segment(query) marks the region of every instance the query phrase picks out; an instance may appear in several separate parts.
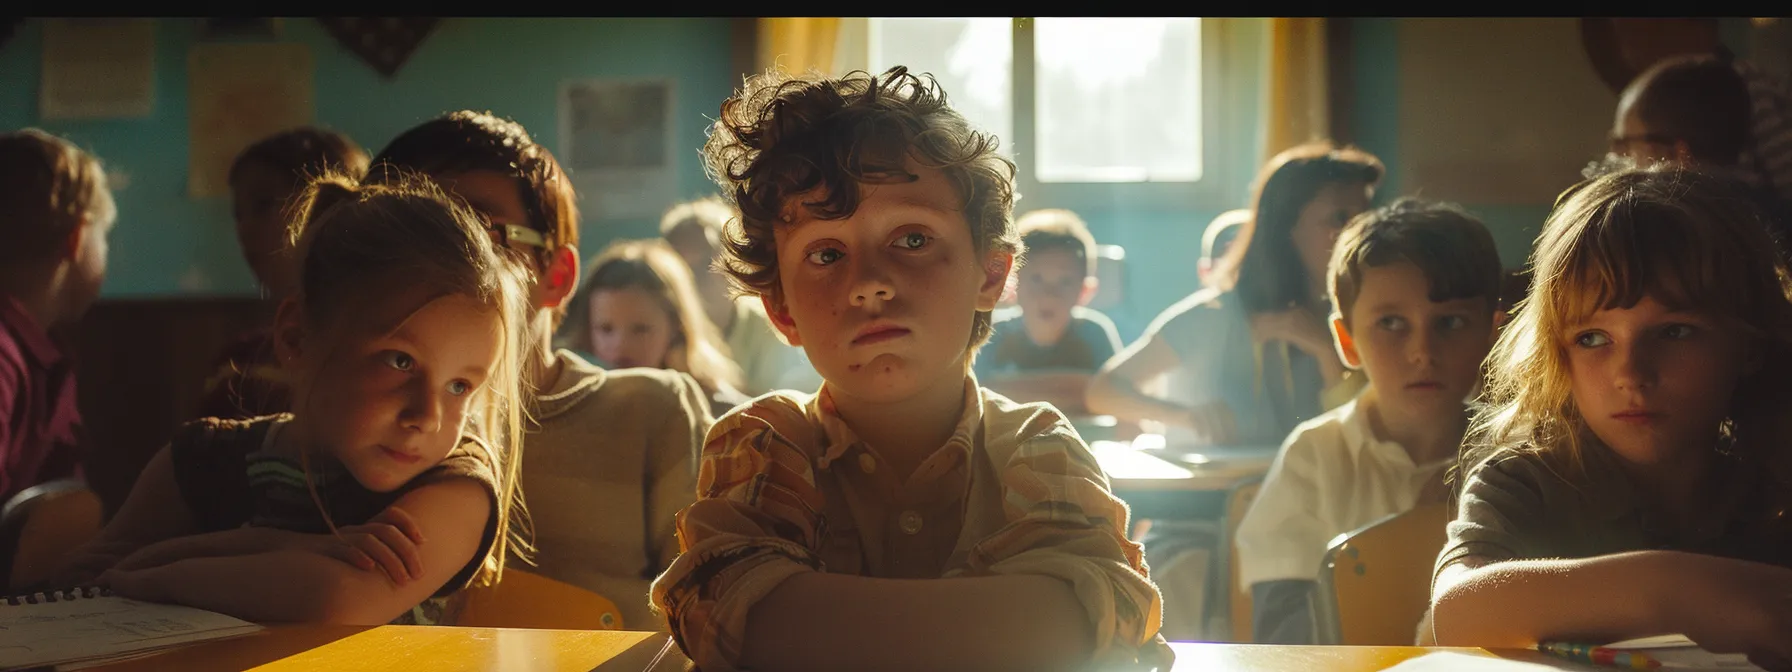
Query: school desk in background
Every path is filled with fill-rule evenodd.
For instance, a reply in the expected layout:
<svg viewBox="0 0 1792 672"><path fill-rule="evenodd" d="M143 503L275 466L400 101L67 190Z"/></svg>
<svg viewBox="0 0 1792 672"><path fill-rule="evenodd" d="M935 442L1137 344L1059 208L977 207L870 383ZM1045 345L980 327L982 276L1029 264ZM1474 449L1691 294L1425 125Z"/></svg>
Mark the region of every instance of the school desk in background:
<svg viewBox="0 0 1792 672"><path fill-rule="evenodd" d="M1203 446L1169 446L1159 434L1141 434L1131 441L1090 441L1091 451L1110 479L1110 486L1116 496L1129 504L1133 519L1216 520L1223 514L1227 493L1240 481L1265 474L1273 461L1279 445Z"/></svg>

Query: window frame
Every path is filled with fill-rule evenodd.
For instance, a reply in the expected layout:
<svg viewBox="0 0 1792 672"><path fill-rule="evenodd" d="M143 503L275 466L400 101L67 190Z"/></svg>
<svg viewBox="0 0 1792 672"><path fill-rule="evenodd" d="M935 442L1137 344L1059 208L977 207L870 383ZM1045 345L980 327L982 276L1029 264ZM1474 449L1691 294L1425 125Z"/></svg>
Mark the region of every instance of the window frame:
<svg viewBox="0 0 1792 672"><path fill-rule="evenodd" d="M1035 34L1033 17L1012 17L1011 137L999 138L1017 165L1016 187L1025 200L1024 210L1055 207L1082 208L1108 201L1128 210L1162 211L1219 210L1242 207L1265 142L1261 120L1265 112L1268 21L1258 18L1201 17L1202 177L1197 181L1121 182L1041 182L1037 176L1036 143ZM870 70L869 22L878 19L866 18L861 28L843 27L839 64L846 68ZM1227 129L1248 129L1241 134Z"/></svg>
<svg viewBox="0 0 1792 672"><path fill-rule="evenodd" d="M1160 211L1238 207L1229 203L1248 188L1252 173L1236 167L1254 165L1263 142L1259 125L1262 85L1263 41L1261 20L1201 17L1201 75L1202 175L1197 181L1121 182L1043 182L1038 179L1036 145L1035 33L1032 17L1014 18L1014 136L1012 140L1017 168L1017 188L1026 198L1026 209L1084 206L1105 201L1124 202L1126 208ZM1225 133L1226 128L1251 128L1249 133Z"/></svg>

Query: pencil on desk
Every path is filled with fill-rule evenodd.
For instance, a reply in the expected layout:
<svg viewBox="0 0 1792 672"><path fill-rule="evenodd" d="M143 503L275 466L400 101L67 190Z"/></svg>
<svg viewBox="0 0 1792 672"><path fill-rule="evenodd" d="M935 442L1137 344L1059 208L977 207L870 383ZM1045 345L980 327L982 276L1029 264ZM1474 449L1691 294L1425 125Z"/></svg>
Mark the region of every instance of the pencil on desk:
<svg viewBox="0 0 1792 672"><path fill-rule="evenodd" d="M1614 649L1591 645L1556 642L1541 644L1538 648L1546 653L1574 661L1603 666L1642 670L1656 669L1662 666L1660 662L1644 653Z"/></svg>

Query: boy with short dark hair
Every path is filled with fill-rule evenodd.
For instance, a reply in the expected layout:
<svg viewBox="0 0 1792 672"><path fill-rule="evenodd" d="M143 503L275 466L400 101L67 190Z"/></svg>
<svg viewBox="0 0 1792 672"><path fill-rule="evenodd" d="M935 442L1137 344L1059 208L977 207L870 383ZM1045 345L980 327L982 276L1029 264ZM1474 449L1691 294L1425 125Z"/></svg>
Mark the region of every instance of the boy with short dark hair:
<svg viewBox="0 0 1792 672"><path fill-rule="evenodd" d="M1065 209L1031 211L1019 218L1016 225L1026 251L1016 285L1017 306L996 318L990 343L978 353L974 367L980 384L1017 400L1049 402L1066 414L1085 414L1084 392L1089 378L1122 346L1115 326L1103 313L1085 307L1097 290L1095 241L1080 217Z"/></svg>
<svg viewBox="0 0 1792 672"><path fill-rule="evenodd" d="M711 171L742 215L727 239L724 262L737 286L762 298L768 315L788 341L803 348L825 381L817 394L775 391L722 417L705 439L696 502L678 516L682 554L653 585L653 599L685 653L702 669L1037 669L1162 659L1161 602L1138 545L1126 539L1128 508L1109 491L1107 477L1067 420L1044 404L1018 404L975 385L969 359L991 333L991 315L1021 245L1011 223L1014 166L995 153L995 138L973 130L931 79L898 67L876 77L860 72L841 77L757 75L725 103L704 151Z"/></svg>
<svg viewBox="0 0 1792 672"><path fill-rule="evenodd" d="M25 489L49 480L80 475L80 420L75 389L75 364L64 349L66 330L77 322L98 296L107 268L107 238L118 213L103 169L95 157L63 139L35 129L0 134L0 240L0 503Z"/></svg>
<svg viewBox="0 0 1792 672"><path fill-rule="evenodd" d="M1611 135L1611 155L1604 164L1585 171L1588 177L1630 165L1645 166L1664 160L1737 181L1766 213L1786 259L1792 259L1792 203L1773 188L1786 186L1773 184L1759 155L1751 150L1757 145L1748 128L1754 106L1746 79L1731 64L1717 55L1674 56L1658 61L1635 78L1621 94Z"/></svg>
<svg viewBox="0 0 1792 672"><path fill-rule="evenodd" d="M1453 206L1406 199L1357 217L1340 235L1329 266L1333 338L1345 364L1366 374L1369 383L1356 399L1300 425L1289 435L1236 535L1240 583L1253 594L1253 636L1258 643L1312 644L1309 599L1320 562L1332 538L1374 521L1444 497L1442 470L1454 459L1468 421L1466 401L1479 388L1481 363L1493 344L1501 314L1502 267L1491 235L1478 220Z"/></svg>
<svg viewBox="0 0 1792 672"><path fill-rule="evenodd" d="M1719 19L1712 17L1584 19L1609 22L1611 33L1627 69L1639 76L1664 60L1688 56L1709 57L1738 74L1746 88L1749 113L1744 128L1749 140L1743 163L1756 185L1772 191L1782 199L1792 199L1792 92L1783 81L1763 71L1748 59L1740 58L1722 43Z"/></svg>
<svg viewBox="0 0 1792 672"><path fill-rule="evenodd" d="M1734 69L1714 56L1690 56L1665 59L1641 73L1621 94L1612 130L1612 153L1624 154L1643 166L1655 160L1671 160L1679 163L1739 171L1745 167L1740 164L1749 147L1750 98L1746 83Z"/></svg>
<svg viewBox="0 0 1792 672"><path fill-rule="evenodd" d="M293 201L303 192L311 178L333 171L358 179L365 175L370 159L366 151L343 133L310 126L289 129L256 141L236 156L228 172L238 243L270 309L297 291L299 263L288 254L288 213ZM246 419L289 410L288 380L275 357L270 324L251 329L235 338L222 352L205 384L195 417Z"/></svg>

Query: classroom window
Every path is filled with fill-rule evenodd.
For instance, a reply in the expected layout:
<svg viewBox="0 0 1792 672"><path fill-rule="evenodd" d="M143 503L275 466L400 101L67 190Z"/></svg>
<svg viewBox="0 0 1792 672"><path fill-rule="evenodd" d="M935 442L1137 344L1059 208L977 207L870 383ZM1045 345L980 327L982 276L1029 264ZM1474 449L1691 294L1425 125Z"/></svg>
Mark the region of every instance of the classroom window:
<svg viewBox="0 0 1792 672"><path fill-rule="evenodd" d="M973 125L999 136L1003 155L1015 159L1017 145L1021 148L1024 180L1055 183L1198 182L1203 175L1202 21L1198 18L873 18L868 21L865 46L871 72L880 72L897 64L934 75ZM1016 106L1016 90L1030 94L1032 105ZM1038 111L1029 120L1020 118L1028 113L1022 107ZM1028 128L1034 132L1031 138L1017 137Z"/></svg>
<svg viewBox="0 0 1792 672"><path fill-rule="evenodd" d="M881 72L897 65L907 66L911 72L932 74L946 92L953 106L976 127L1001 139L999 150L1006 157L1013 159L1013 22L1006 17L984 18L891 18L873 19L869 22L867 42L871 72Z"/></svg>
<svg viewBox="0 0 1792 672"><path fill-rule="evenodd" d="M1073 18L1036 18L1034 40L1037 152L1036 175L1039 182L1198 182L1202 171L1200 37L1200 18Z"/></svg>

